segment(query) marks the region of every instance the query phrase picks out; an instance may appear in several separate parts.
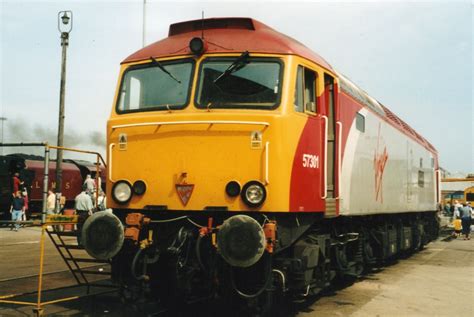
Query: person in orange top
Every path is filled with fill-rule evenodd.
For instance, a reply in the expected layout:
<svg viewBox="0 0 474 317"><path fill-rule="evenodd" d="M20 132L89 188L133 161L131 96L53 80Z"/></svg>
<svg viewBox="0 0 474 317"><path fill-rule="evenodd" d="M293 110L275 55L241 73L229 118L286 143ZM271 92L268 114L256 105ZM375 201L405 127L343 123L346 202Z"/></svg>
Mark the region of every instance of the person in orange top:
<svg viewBox="0 0 474 317"><path fill-rule="evenodd" d="M21 181L19 177L19 173L17 172L15 172L12 181L13 187L12 191L12 195L15 197L17 192L20 190L20 186L22 182Z"/></svg>

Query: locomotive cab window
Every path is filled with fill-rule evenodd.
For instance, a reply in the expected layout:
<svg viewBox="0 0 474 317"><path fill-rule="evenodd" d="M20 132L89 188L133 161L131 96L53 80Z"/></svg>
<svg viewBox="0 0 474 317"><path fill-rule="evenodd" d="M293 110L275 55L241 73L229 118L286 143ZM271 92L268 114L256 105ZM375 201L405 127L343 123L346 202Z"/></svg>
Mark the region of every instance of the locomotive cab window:
<svg viewBox="0 0 474 317"><path fill-rule="evenodd" d="M360 131L361 132L365 132L365 118L362 114L358 113L356 115L356 129Z"/></svg>
<svg viewBox="0 0 474 317"><path fill-rule="evenodd" d="M313 71L302 66L298 66L297 73L295 92L295 99L294 106L296 112L308 112L313 114L317 112L316 97L316 91L317 73Z"/></svg>
<svg viewBox="0 0 474 317"><path fill-rule="evenodd" d="M161 62L154 60L150 63L131 67L124 73L122 80L117 108L118 113L142 111L157 110L179 109L184 108L188 102L191 84L191 76L194 64L192 60L166 61Z"/></svg>
<svg viewBox="0 0 474 317"><path fill-rule="evenodd" d="M418 171L418 186L421 188L423 188L425 183L424 178L424 171L420 171L422 170Z"/></svg>
<svg viewBox="0 0 474 317"><path fill-rule="evenodd" d="M243 55L238 58L208 58L201 64L196 99L196 104L198 108L244 108L273 109L277 107L279 103L281 94L281 88L282 64L278 59L264 58L252 58L247 55Z"/></svg>

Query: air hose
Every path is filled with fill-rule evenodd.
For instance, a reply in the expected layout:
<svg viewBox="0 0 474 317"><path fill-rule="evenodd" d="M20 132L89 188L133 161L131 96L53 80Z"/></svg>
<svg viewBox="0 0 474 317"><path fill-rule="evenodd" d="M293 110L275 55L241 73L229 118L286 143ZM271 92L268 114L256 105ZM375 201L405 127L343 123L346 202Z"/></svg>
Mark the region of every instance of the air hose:
<svg viewBox="0 0 474 317"><path fill-rule="evenodd" d="M147 264L151 264L156 262L159 258L159 253L156 253L154 257L150 259L151 258L147 258L147 254L144 254L142 273L143 274L139 275L136 273L136 269L139 262L139 260L143 252L146 251L146 248L140 248L135 255L132 262L131 267L131 271L132 275L137 281L149 279L146 273Z"/></svg>
<svg viewBox="0 0 474 317"><path fill-rule="evenodd" d="M196 241L196 257L199 265L201 269L202 269L205 273L206 269L202 261L200 247L202 239L202 236L200 235L198 235L198 237Z"/></svg>
<svg viewBox="0 0 474 317"><path fill-rule="evenodd" d="M136 271L136 267L139 259L141 255L145 249L140 248L134 257L131 266L131 272L133 277L137 280L143 280L147 278L146 274L146 262L147 261L143 260L143 274L139 275L137 275Z"/></svg>
<svg viewBox="0 0 474 317"><path fill-rule="evenodd" d="M271 280L272 274L272 256L268 254L267 253L266 266L266 276L265 281L262 287L256 292L252 294L248 294L238 289L235 282L234 271L233 267L230 268L230 275L231 283L232 287L236 293L240 296L244 298L249 299L255 298L261 295L267 288Z"/></svg>

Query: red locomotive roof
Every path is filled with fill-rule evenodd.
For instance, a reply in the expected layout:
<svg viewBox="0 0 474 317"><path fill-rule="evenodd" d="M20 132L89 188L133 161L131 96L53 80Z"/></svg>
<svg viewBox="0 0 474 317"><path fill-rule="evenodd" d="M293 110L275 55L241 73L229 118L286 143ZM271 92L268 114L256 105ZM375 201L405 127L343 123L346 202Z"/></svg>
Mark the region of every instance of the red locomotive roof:
<svg viewBox="0 0 474 317"><path fill-rule="evenodd" d="M201 37L204 31L204 38L208 45L207 53L239 53L245 51L256 53L289 54L298 55L302 57L313 61L326 69L332 70L332 67L321 57L299 42L281 33L258 21L248 18L214 18L210 19L198 20L177 23L170 25L169 36L162 40L154 43L138 51L126 58L123 63L148 59L151 57L161 57L187 54L191 54L189 47L189 41L195 37Z"/></svg>

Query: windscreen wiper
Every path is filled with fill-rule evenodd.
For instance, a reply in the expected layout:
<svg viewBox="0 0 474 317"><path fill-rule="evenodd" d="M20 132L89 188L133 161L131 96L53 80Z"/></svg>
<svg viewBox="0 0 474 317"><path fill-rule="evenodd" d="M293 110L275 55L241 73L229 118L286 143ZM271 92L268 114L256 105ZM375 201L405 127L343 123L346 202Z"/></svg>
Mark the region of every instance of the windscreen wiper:
<svg viewBox="0 0 474 317"><path fill-rule="evenodd" d="M220 75L212 82L215 84L222 79L226 78L227 77L231 74L241 69L246 66L249 62L248 60L249 56L249 52L245 51Z"/></svg>
<svg viewBox="0 0 474 317"><path fill-rule="evenodd" d="M154 65L155 65L161 70L168 75L177 82L181 84L181 81L176 78L176 77L163 67L163 66L159 61L152 57L149 58L152 60L151 64Z"/></svg>

